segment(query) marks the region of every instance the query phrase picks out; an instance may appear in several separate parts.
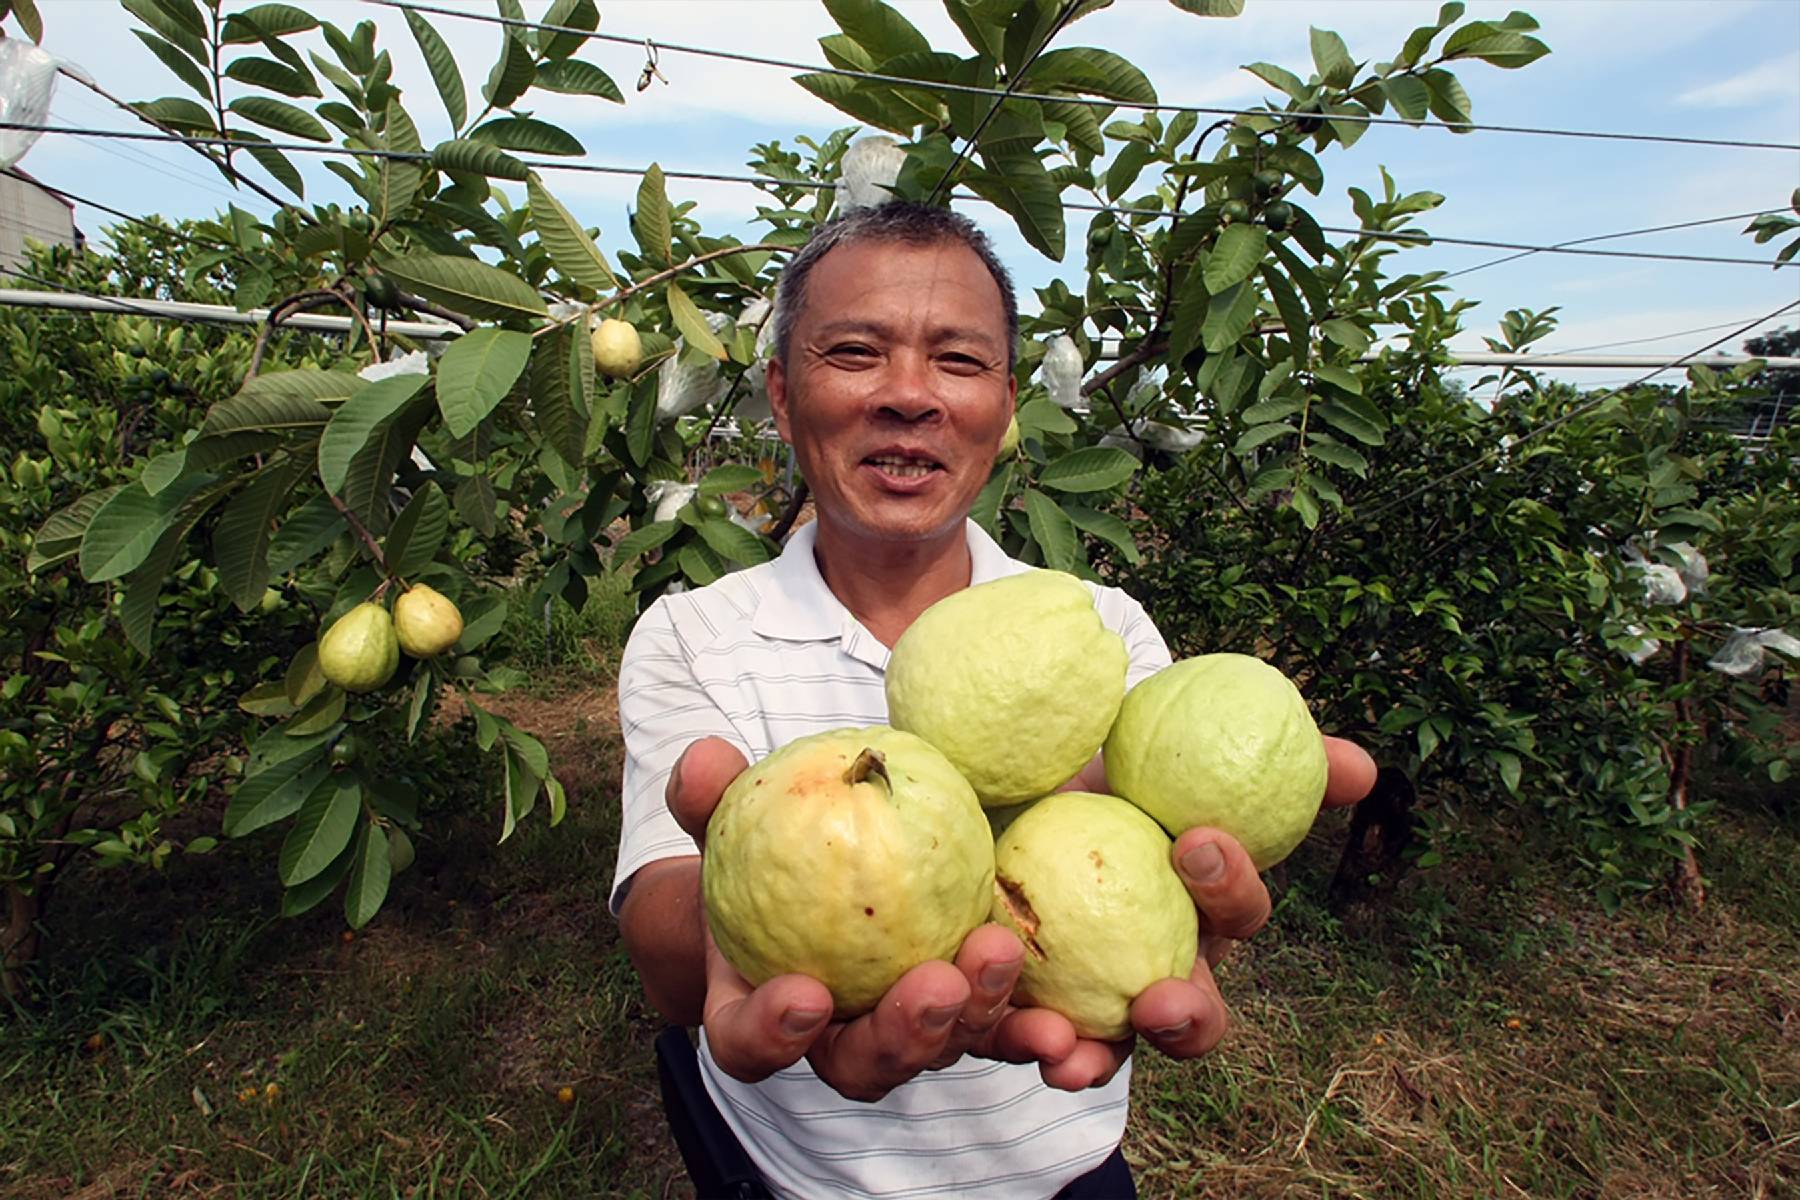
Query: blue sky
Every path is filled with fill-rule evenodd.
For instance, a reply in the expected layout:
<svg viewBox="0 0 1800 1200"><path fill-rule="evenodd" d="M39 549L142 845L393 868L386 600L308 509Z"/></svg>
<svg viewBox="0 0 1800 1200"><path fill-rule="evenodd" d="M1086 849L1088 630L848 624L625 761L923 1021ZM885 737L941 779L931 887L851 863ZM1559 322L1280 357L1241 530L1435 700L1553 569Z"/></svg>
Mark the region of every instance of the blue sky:
<svg viewBox="0 0 1800 1200"><path fill-rule="evenodd" d="M1460 70L1477 122L1800 143L1800 2L1542 0L1529 5L1553 54L1518 72L1469 63ZM1423 226L1439 235L1539 244L1781 206L1800 182L1800 153L1375 127L1354 148L1326 153L1327 192L1309 205L1323 224L1352 225L1346 187L1378 189L1383 165L1405 190L1438 190L1449 199ZM1571 350L1615 344L1618 354L1681 354L1729 331L1677 332L1746 321L1800 298L1800 270L1537 255L1458 279L1462 294L1481 302L1459 344L1475 349L1509 308L1560 306L1561 330L1539 349ZM594 43L582 52L626 89L627 105L547 95L536 111L579 136L593 162L740 173L753 143L827 133L850 122L772 68L662 53L666 84L631 90L645 59L641 48ZM1138 63L1167 102L1230 106L1256 102L1270 91L1240 65L1262 59L1308 74L1308 26L1336 29L1359 61L1391 58L1411 28L1436 16L1436 0L1251 0L1238 20L1199 20L1159 0L1122 0L1075 25L1057 44L1101 45ZM45 181L136 213L207 216L234 199L230 188L198 156L173 145L111 143L45 136L20 165ZM817 37L836 30L822 6L809 0L600 0L602 31L819 63ZM181 92L181 86L128 31L130 22L107 0L42 0L47 49L82 66L111 92L133 100ZM447 120L399 12L348 0L322 0L308 9L345 27L372 19L427 144L447 133ZM559 197L611 245L629 242L624 216L635 179L560 174L550 180ZM1741 221L1603 244L1609 249L1770 258L1741 233ZM746 233L758 193L742 185L673 182L674 196L696 201L707 228ZM1075 275L1078 263L1052 264L1028 248L997 212L972 204L967 211L989 227L1024 288ZM436 16L473 94L495 56L502 30L493 25ZM64 78L52 103L53 123L126 129L134 123L98 97ZM1412 270L1465 268L1501 256L1493 250L1435 245L1394 260ZM965 49L937 0L896 3L941 49ZM307 199L348 201L348 189L310 160ZM1635 373L1609 368L1579 375L1582 383L1621 382ZM1498 19L1515 5L1471 3L1469 15ZM90 231L109 219L85 209L77 218ZM493 6L449 0L447 6L491 14ZM268 203L244 195L241 205L262 214Z"/></svg>

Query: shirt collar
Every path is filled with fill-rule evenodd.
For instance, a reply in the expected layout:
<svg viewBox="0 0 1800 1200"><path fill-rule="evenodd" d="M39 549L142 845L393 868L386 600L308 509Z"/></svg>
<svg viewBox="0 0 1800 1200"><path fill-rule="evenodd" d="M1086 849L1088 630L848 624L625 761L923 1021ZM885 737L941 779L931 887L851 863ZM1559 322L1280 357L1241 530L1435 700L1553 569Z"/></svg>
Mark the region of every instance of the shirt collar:
<svg viewBox="0 0 1800 1200"><path fill-rule="evenodd" d="M752 629L761 636L790 641L854 640L857 634L868 637L854 617L828 587L818 569L815 557L817 526L816 520L796 530L773 565L772 585L763 595L752 618ZM971 584L979 584L1031 568L1010 558L995 540L973 520L965 520L965 534L971 558Z"/></svg>

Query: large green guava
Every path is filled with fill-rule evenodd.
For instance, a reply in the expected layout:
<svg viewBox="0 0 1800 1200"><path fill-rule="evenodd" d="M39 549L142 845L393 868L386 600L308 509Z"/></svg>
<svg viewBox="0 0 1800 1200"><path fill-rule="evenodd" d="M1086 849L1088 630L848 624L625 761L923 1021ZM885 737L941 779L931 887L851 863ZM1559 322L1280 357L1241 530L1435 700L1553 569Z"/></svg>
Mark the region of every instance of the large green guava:
<svg viewBox="0 0 1800 1200"><path fill-rule="evenodd" d="M394 675L399 659L399 646L392 617L382 604L370 601L356 605L332 624L318 642L318 663L322 676L351 693L367 692L385 685Z"/></svg>
<svg viewBox="0 0 1800 1200"><path fill-rule="evenodd" d="M1223 653L1182 660L1141 681L1127 694L1104 750L1109 787L1153 816L1174 837L1197 825L1222 829L1240 841L1260 871L1281 862L1304 838L1319 810L1327 780L1324 741L1298 689L1278 669L1248 655Z"/></svg>
<svg viewBox="0 0 1800 1200"><path fill-rule="evenodd" d="M813 977L829 987L839 1019L867 1013L908 969L931 959L953 959L965 936L987 918L993 878L993 842L975 793L942 754L914 735L879 726L837 730L796 740L748 768L731 783L709 821L702 864L702 889L711 933L723 956L755 985L791 971Z"/></svg>
<svg viewBox="0 0 1800 1200"><path fill-rule="evenodd" d="M1014 1001L1051 1009L1067 1017L1081 1036L1113 1041L1130 1033L1129 1006L1149 985L1168 977L1187 978L1197 957L1198 920L1194 903L1170 861L1172 841L1143 811L1116 797L1068 791L1043 798L1010 821L997 840L992 919L1017 933L1027 950Z"/></svg>
<svg viewBox="0 0 1800 1200"><path fill-rule="evenodd" d="M1128 656L1122 639L1101 623L1088 587L1073 575L1051 570L1033 570L965 588L928 607L898 639L887 666L885 687L891 725L920 735L944 753L969 781L985 806L1004 806L1042 797L1072 778L1100 749L1124 696Z"/></svg>

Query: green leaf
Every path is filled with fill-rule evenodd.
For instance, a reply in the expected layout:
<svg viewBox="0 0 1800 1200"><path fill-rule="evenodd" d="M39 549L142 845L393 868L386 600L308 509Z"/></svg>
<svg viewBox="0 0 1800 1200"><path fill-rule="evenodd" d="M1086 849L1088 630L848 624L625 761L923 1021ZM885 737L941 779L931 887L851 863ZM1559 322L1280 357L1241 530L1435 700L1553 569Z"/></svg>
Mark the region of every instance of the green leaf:
<svg viewBox="0 0 1800 1200"><path fill-rule="evenodd" d="M181 132L195 132L216 134L218 130L211 112L195 101L178 97L165 97L152 101L135 103L129 106L134 111L148 118L155 124Z"/></svg>
<svg viewBox="0 0 1800 1200"><path fill-rule="evenodd" d="M723 517L703 519L698 527L698 532L707 545L724 558L748 566L766 562L770 556L766 543L755 534Z"/></svg>
<svg viewBox="0 0 1800 1200"><path fill-rule="evenodd" d="M405 288L477 319L502 320L519 316L545 316L547 308L539 293L514 273L466 258L429 254L416 254L383 262L382 269Z"/></svg>
<svg viewBox="0 0 1800 1200"><path fill-rule="evenodd" d="M143 564L165 531L173 524L183 503L198 490L214 481L209 475L188 476L151 497L139 484L128 485L111 494L94 512L82 533L79 550L79 565L83 578L91 582L102 582L121 577Z"/></svg>
<svg viewBox="0 0 1800 1200"><path fill-rule="evenodd" d="M1074 450L1049 463L1039 474L1037 483L1041 486L1068 492L1092 492L1109 490L1122 484L1134 474L1139 464L1133 455L1118 447L1089 446Z"/></svg>
<svg viewBox="0 0 1800 1200"><path fill-rule="evenodd" d="M1294 434L1298 432L1289 422L1282 422L1257 425L1238 439L1233 448L1234 452L1242 454L1289 434Z"/></svg>
<svg viewBox="0 0 1800 1200"><path fill-rule="evenodd" d="M532 53L522 37L509 28L503 37L501 54L491 71L482 93L494 108L508 108L531 86L535 72Z"/></svg>
<svg viewBox="0 0 1800 1200"><path fill-rule="evenodd" d="M1225 228L1205 261L1203 280L1209 294L1217 294L1249 278L1263 261L1267 251L1267 234L1263 228L1245 224L1235 224Z"/></svg>
<svg viewBox="0 0 1800 1200"><path fill-rule="evenodd" d="M270 392L252 393L247 385L239 394L212 407L201 429L203 437L221 436L242 432L304 430L323 426L331 419L332 409L315 399L300 395L283 395ZM362 381L348 375L337 375L346 385L339 399L349 396ZM289 374L323 376L326 372L308 371Z"/></svg>
<svg viewBox="0 0 1800 1200"><path fill-rule="evenodd" d="M298 107L269 97L255 96L240 96L226 105L229 110L258 125L292 136L317 142L328 142L332 140L329 130L313 115Z"/></svg>
<svg viewBox="0 0 1800 1200"><path fill-rule="evenodd" d="M1254 62L1245 65L1243 69L1251 73L1295 100L1304 100L1308 97L1305 83L1297 76L1283 68L1266 62Z"/></svg>
<svg viewBox="0 0 1800 1200"><path fill-rule="evenodd" d="M1072 571L1080 560L1080 547L1075 524L1053 498L1035 489L1026 488L1023 498L1027 518L1032 535L1043 554L1045 565L1057 570Z"/></svg>
<svg viewBox="0 0 1800 1200"><path fill-rule="evenodd" d="M288 517L269 542L268 561L271 573L276 576L283 576L321 551L347 529L347 521L325 494L314 496Z"/></svg>
<svg viewBox="0 0 1800 1200"><path fill-rule="evenodd" d="M1312 28L1310 34L1312 55L1317 72L1326 85L1339 88L1348 87L1354 80L1356 67L1342 38L1333 32Z"/></svg>
<svg viewBox="0 0 1800 1200"><path fill-rule="evenodd" d="M559 272L570 281L599 292L617 288L617 281L603 253L569 211L550 193L536 174L531 172L526 179L531 218L541 243Z"/></svg>
<svg viewBox="0 0 1800 1200"><path fill-rule="evenodd" d="M1124 520L1110 513L1075 505L1063 505L1063 511L1082 532L1102 539L1118 549L1128 563L1135 565L1141 561L1141 556L1130 528Z"/></svg>
<svg viewBox="0 0 1800 1200"><path fill-rule="evenodd" d="M426 63L451 123L452 130L459 130L467 120L466 91L455 57L443 39L424 17L408 9L405 16L414 38Z"/></svg>
<svg viewBox="0 0 1800 1200"><path fill-rule="evenodd" d="M154 0L121 0L121 6L163 37L178 46L197 63L206 64L209 60L209 52L205 42L204 24L196 27L193 18L194 14L183 12L179 4L164 5Z"/></svg>
<svg viewBox="0 0 1800 1200"><path fill-rule="evenodd" d="M279 876L284 884L291 887L303 883L324 871L349 843L355 831L361 811L361 786L352 775L328 774L302 804L279 854Z"/></svg>
<svg viewBox="0 0 1800 1200"><path fill-rule="evenodd" d="M1304 367L1310 355L1310 330L1307 313L1292 285L1274 263L1264 263L1262 273L1283 324L1283 329L1291 348L1294 367Z"/></svg>
<svg viewBox="0 0 1800 1200"><path fill-rule="evenodd" d="M1171 0L1175 7L1198 16L1227 18L1240 16L1244 10L1244 0Z"/></svg>
<svg viewBox="0 0 1800 1200"><path fill-rule="evenodd" d="M911 52L930 50L930 44L923 34L898 12L880 0L824 0L824 7L841 30L878 61Z"/></svg>
<svg viewBox="0 0 1800 1200"><path fill-rule="evenodd" d="M267 141L259 135L234 127L227 133L238 141L254 143L243 147L244 151L268 173L297 196L304 199L305 191L304 178L286 155L270 146L255 144Z"/></svg>
<svg viewBox="0 0 1800 1200"><path fill-rule="evenodd" d="M461 172L495 178L525 182L531 173L525 163L489 144L463 139L454 139L437 144L431 152L433 165L441 170Z"/></svg>
<svg viewBox="0 0 1800 1200"><path fill-rule="evenodd" d="M645 172L637 194L637 208L632 218L634 235L644 253L664 265L672 265L672 220L662 170L658 164L653 163Z"/></svg>
<svg viewBox="0 0 1800 1200"><path fill-rule="evenodd" d="M255 34L277 38L318 28L319 22L305 10L285 3L263 3L230 15L227 22L228 30L233 22L248 26ZM247 41L253 38L233 34L225 38L227 42L238 40Z"/></svg>
<svg viewBox="0 0 1800 1200"><path fill-rule="evenodd" d="M380 825L374 820L365 820L356 839L345 902L346 920L352 929L361 929L376 915L386 898L390 885L392 870L388 840Z"/></svg>
<svg viewBox="0 0 1800 1200"><path fill-rule="evenodd" d="M211 98L211 82L206 72L191 58L164 39L141 30L133 30L134 35L173 73L205 100Z"/></svg>
<svg viewBox="0 0 1800 1200"><path fill-rule="evenodd" d="M580 33L571 33L568 29L584 30L591 33L599 24L600 14L593 0L555 0L545 15L543 25L565 27L558 31L538 30L539 47L543 55L549 60L565 60L580 49L587 39Z"/></svg>
<svg viewBox="0 0 1800 1200"><path fill-rule="evenodd" d="M233 794L224 814L223 831L228 837L237 838L286 818L298 811L330 770L322 738L317 743L273 764L243 780Z"/></svg>
<svg viewBox="0 0 1800 1200"><path fill-rule="evenodd" d="M427 380L423 375L409 374L388 377L368 384L341 405L331 419L318 443L319 476L327 491L335 495L341 491L348 476L351 461L369 442L375 431L420 392Z"/></svg>
<svg viewBox="0 0 1800 1200"><path fill-rule="evenodd" d="M425 167L418 161L383 159L378 163L373 213L378 224L384 225L394 220L412 204L425 177ZM398 101L394 100L386 106L383 138L389 151L423 155L423 147L416 129Z"/></svg>
<svg viewBox="0 0 1800 1200"><path fill-rule="evenodd" d="M532 339L527 333L483 327L454 340L443 354L437 369L437 399L450 435L458 438L467 437L510 391L525 367L532 350Z"/></svg>
<svg viewBox="0 0 1800 1200"><path fill-rule="evenodd" d="M259 604L272 578L267 554L275 515L285 506L289 493L304 473L301 464L285 454L261 470L227 505L213 531L213 549L222 587L241 612L248 613Z"/></svg>
<svg viewBox="0 0 1800 1200"><path fill-rule="evenodd" d="M1462 133L1471 132L1469 125L1472 119L1470 102L1466 92L1455 76L1448 71L1434 68L1425 72L1424 80L1428 90L1430 111L1455 132Z"/></svg>
<svg viewBox="0 0 1800 1200"><path fill-rule="evenodd" d="M1489 752L1489 757L1498 768L1503 783L1508 791L1516 795L1520 785L1522 773L1522 764L1518 755L1510 752L1497 750Z"/></svg>
<svg viewBox="0 0 1800 1200"><path fill-rule="evenodd" d="M1246 425L1255 425L1284 420L1302 411L1307 405L1303 399L1289 397L1267 400L1252 405L1243 411L1241 418Z"/></svg>
<svg viewBox="0 0 1800 1200"><path fill-rule="evenodd" d="M989 155L984 151L982 157L990 170L970 173L965 180L972 190L1007 213L1030 245L1052 259L1060 261L1065 253L1066 226L1060 188L1034 154Z"/></svg>
<svg viewBox="0 0 1800 1200"><path fill-rule="evenodd" d="M1319 441L1316 435L1309 435L1306 453L1314 458L1351 471L1359 476L1366 476L1369 464L1366 458L1359 452L1350 447L1334 442Z"/></svg>
<svg viewBox="0 0 1800 1200"><path fill-rule="evenodd" d="M319 97L323 94L310 74L267 58L256 56L242 56L233 60L223 72L226 77L251 85L278 92L291 98Z"/></svg>
<svg viewBox="0 0 1800 1200"><path fill-rule="evenodd" d="M1316 380L1329 384L1341 390L1357 396L1362 395L1362 382L1356 374L1347 368L1332 366L1319 366L1314 368L1313 373Z"/></svg>
<svg viewBox="0 0 1800 1200"><path fill-rule="evenodd" d="M185 552L189 535L205 514L228 494L233 485L227 482L199 491L184 505L144 562L124 578L124 588L119 607L119 620L128 642L146 657L153 648L154 623L160 594L172 571Z"/></svg>
<svg viewBox="0 0 1800 1200"><path fill-rule="evenodd" d="M992 475L982 489L972 507L970 517L992 536L999 537L998 519L1001 506L1010 490L1015 473L1015 465L1009 462Z"/></svg>
<svg viewBox="0 0 1800 1200"><path fill-rule="evenodd" d="M517 822L529 815L541 784L541 778L535 774L522 756L509 741L503 747L504 775L504 801L503 826L499 841L505 842L516 829Z"/></svg>
<svg viewBox="0 0 1800 1200"><path fill-rule="evenodd" d="M536 75L535 86L556 93L594 96L621 104L625 103L625 98L615 82L601 69L587 62L573 58L541 64Z"/></svg>
<svg viewBox="0 0 1800 1200"><path fill-rule="evenodd" d="M32 42L41 45L43 36L43 29L41 15L36 6L36 0L10 0L10 9L21 29Z"/></svg>
<svg viewBox="0 0 1800 1200"><path fill-rule="evenodd" d="M667 286L667 298L672 318L687 345L722 361L729 357L726 349L714 334L697 306L675 282L671 281Z"/></svg>
<svg viewBox="0 0 1800 1200"><path fill-rule="evenodd" d="M336 726L343 716L347 701L347 696L343 689L333 685L323 689L313 696L283 727L284 733L292 738L318 735ZM285 679L281 685L285 693Z"/></svg>
<svg viewBox="0 0 1800 1200"><path fill-rule="evenodd" d="M539 433L552 450L573 468L583 466L587 418L575 405L571 387L570 356L572 342L585 336L574 326L565 326L537 339L531 351L529 382L530 403Z"/></svg>
<svg viewBox="0 0 1800 1200"><path fill-rule="evenodd" d="M497 528L495 514L497 496L491 481L484 475L476 475L464 479L457 486L453 502L456 511L466 522L486 535L491 536Z"/></svg>
<svg viewBox="0 0 1800 1200"><path fill-rule="evenodd" d="M611 561L615 569L622 567L641 555L664 544L684 527L682 523L675 520L666 520L647 524L624 535L612 548Z"/></svg>
<svg viewBox="0 0 1800 1200"><path fill-rule="evenodd" d="M429 481L415 493L395 521L383 543L383 558L390 572L404 579L416 575L430 565L448 532L450 509L449 503L435 481Z"/></svg>
<svg viewBox="0 0 1800 1200"><path fill-rule="evenodd" d="M1208 301L1207 310L1201 329L1202 343L1209 353L1220 353L1237 343L1249 330L1255 319L1259 297L1257 289L1246 280L1224 292L1212 295Z"/></svg>
<svg viewBox="0 0 1800 1200"><path fill-rule="evenodd" d="M1026 73L1020 90L1034 93L1057 90L1112 99L1134 104L1155 105L1158 99L1154 86L1142 70L1125 58L1111 51L1089 47L1076 47L1049 51L1039 57Z"/></svg>
<svg viewBox="0 0 1800 1200"><path fill-rule="evenodd" d="M407 741L413 741L422 719L428 709L435 690L435 676L431 670L420 670L417 675L409 704L406 731Z"/></svg>
<svg viewBox="0 0 1800 1200"><path fill-rule="evenodd" d="M1367 445L1381 445L1386 440L1382 428L1346 403L1336 400L1314 406L1314 412L1337 430Z"/></svg>
<svg viewBox="0 0 1800 1200"><path fill-rule="evenodd" d="M304 883L284 890L280 905L281 915L285 918L295 918L313 909L331 894L350 871L354 859L355 843L353 839L327 868Z"/></svg>
<svg viewBox="0 0 1800 1200"><path fill-rule="evenodd" d="M1327 339L1343 347L1353 356L1359 356L1365 352L1371 343L1370 335L1354 322L1344 318L1333 318L1322 323L1320 329ZM1360 395L1360 386L1356 390Z"/></svg>
<svg viewBox="0 0 1800 1200"><path fill-rule="evenodd" d="M752 488L763 482L762 473L757 468L742 464L725 464L711 470L700 480L698 494L702 496L719 496Z"/></svg>
<svg viewBox="0 0 1800 1200"><path fill-rule="evenodd" d="M327 683L319 666L318 655L318 643L314 641L304 646L293 656L282 682L284 691L289 703L297 707L307 704L324 690Z"/></svg>
<svg viewBox="0 0 1800 1200"><path fill-rule="evenodd" d="M562 129L533 119L521 117L507 117L491 120L471 130L468 135L469 140L493 145L508 150L563 156L580 156L586 152L580 141Z"/></svg>
<svg viewBox="0 0 1800 1200"><path fill-rule="evenodd" d="M1078 424L1059 406L1045 396L1037 396L1018 407L1016 415L1022 432L1037 431L1066 435L1074 434L1079 428Z"/></svg>
<svg viewBox="0 0 1800 1200"><path fill-rule="evenodd" d="M1429 114L1430 104L1429 89L1423 80L1411 74L1397 74L1381 80L1381 89L1397 114L1404 119L1413 122L1423 122Z"/></svg>

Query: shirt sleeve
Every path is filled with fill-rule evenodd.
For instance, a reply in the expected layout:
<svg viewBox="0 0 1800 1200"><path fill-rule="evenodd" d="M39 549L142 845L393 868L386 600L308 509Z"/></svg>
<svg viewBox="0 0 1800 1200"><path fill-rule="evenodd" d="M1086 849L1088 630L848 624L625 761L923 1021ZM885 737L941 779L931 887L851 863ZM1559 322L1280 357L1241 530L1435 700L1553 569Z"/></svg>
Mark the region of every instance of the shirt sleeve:
<svg viewBox="0 0 1800 1200"><path fill-rule="evenodd" d="M1124 640L1128 654L1127 689L1136 686L1140 681L1172 664L1171 654L1162 636L1141 604L1127 593L1117 588L1104 587L1096 589L1096 608L1104 624Z"/></svg>
<svg viewBox="0 0 1800 1200"><path fill-rule="evenodd" d="M694 621L684 622L671 597L661 598L637 620L622 655L617 687L624 752L620 840L609 907L616 916L631 877L649 862L699 853L694 841L683 831L666 806L665 793L669 775L683 751L695 740L713 735L726 739L751 758L749 750L715 699L708 694L694 672L692 637L706 631Z"/></svg>

